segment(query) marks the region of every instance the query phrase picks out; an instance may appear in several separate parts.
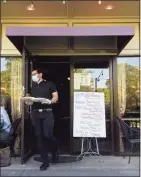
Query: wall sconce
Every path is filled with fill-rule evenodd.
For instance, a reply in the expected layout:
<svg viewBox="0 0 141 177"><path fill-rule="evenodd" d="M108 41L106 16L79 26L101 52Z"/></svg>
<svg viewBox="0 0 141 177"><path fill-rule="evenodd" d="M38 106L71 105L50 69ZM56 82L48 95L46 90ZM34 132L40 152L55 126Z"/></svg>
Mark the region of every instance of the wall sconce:
<svg viewBox="0 0 141 177"><path fill-rule="evenodd" d="M105 8L107 10L112 10L116 7L114 5L110 4L108 5L106 5Z"/></svg>
<svg viewBox="0 0 141 177"><path fill-rule="evenodd" d="M26 9L29 11L31 11L35 10L35 7L32 1L30 4L26 6Z"/></svg>
<svg viewBox="0 0 141 177"><path fill-rule="evenodd" d="M99 0L98 2L99 6L102 2L103 1Z"/></svg>

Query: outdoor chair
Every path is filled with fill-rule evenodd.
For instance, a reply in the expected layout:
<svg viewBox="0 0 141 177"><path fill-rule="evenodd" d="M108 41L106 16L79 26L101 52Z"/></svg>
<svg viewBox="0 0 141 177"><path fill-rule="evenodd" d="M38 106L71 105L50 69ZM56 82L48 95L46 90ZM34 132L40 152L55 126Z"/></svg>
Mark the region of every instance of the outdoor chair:
<svg viewBox="0 0 141 177"><path fill-rule="evenodd" d="M0 133L4 131L10 127L10 131L8 136L6 140L1 140L0 138L0 148L10 147L11 154L14 155L15 154L14 151L14 146L17 135L17 130L21 121L20 117L19 119L16 120L4 130L0 131Z"/></svg>
<svg viewBox="0 0 141 177"><path fill-rule="evenodd" d="M130 151L132 154L133 150L133 149L135 146L136 145L140 143L140 129L138 128L132 128L128 126L130 125L128 125L121 119L117 117L117 120L120 126L125 139L125 140L128 142L124 144L130 143L128 144L130 144ZM124 151L124 157L125 159L126 150L126 146L125 144ZM129 155L129 159L128 163L130 163L131 155Z"/></svg>

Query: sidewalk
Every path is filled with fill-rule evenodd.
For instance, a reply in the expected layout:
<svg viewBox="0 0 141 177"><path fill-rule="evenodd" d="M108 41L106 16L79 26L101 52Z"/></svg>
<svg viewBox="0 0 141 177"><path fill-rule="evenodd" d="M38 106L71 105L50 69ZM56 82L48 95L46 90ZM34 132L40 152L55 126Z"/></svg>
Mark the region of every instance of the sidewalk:
<svg viewBox="0 0 141 177"><path fill-rule="evenodd" d="M40 163L33 160L33 156L25 165L20 166L20 159L18 158L12 160L12 165L1 169L1 176L139 176L139 157L133 157L131 158L131 162L132 163L128 164L128 156L124 159L123 157L107 156L91 156L93 157L88 156L83 159L83 160L76 162L74 157L60 157L60 163L53 165L51 164L48 170L41 172L39 169Z"/></svg>

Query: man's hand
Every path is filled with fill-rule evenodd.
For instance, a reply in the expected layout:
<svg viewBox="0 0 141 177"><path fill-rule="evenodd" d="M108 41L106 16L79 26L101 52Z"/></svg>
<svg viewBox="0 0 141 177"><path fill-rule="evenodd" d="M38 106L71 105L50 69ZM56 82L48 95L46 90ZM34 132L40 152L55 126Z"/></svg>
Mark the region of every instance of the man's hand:
<svg viewBox="0 0 141 177"><path fill-rule="evenodd" d="M28 100L24 102L26 103L25 104L30 106L34 103L33 102L32 100Z"/></svg>
<svg viewBox="0 0 141 177"><path fill-rule="evenodd" d="M29 100L25 101L26 106L27 105L30 106L34 103L33 102L32 100ZM25 97L30 97L32 96L28 93L26 93Z"/></svg>
<svg viewBox="0 0 141 177"><path fill-rule="evenodd" d="M42 104L48 104L48 105L52 104L51 100L47 99L43 101Z"/></svg>

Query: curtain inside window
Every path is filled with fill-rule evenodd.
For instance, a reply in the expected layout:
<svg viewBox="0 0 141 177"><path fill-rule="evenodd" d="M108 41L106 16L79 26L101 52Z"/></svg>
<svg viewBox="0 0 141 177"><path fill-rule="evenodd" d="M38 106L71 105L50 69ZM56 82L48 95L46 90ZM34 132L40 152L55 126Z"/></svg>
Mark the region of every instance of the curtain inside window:
<svg viewBox="0 0 141 177"><path fill-rule="evenodd" d="M118 78L118 107L119 105L118 112L118 117L122 118L124 115L126 108L126 63L121 63L117 65L118 67L117 66ZM124 144L122 138L122 133L120 125L119 127L119 131L120 129L119 134L120 134L119 138L120 152L123 152L124 150Z"/></svg>
<svg viewBox="0 0 141 177"><path fill-rule="evenodd" d="M22 95L22 60L20 59L12 59L11 62L11 103L12 117L13 121L20 117L20 99Z"/></svg>
<svg viewBox="0 0 141 177"><path fill-rule="evenodd" d="M118 69L117 67L118 71L118 98L119 110L118 108L119 112L119 117L122 118L125 112L126 108L126 94L127 96L126 91L126 63L120 63L122 64L118 64Z"/></svg>

